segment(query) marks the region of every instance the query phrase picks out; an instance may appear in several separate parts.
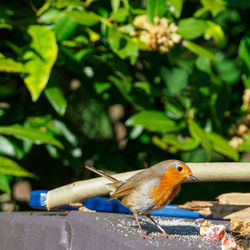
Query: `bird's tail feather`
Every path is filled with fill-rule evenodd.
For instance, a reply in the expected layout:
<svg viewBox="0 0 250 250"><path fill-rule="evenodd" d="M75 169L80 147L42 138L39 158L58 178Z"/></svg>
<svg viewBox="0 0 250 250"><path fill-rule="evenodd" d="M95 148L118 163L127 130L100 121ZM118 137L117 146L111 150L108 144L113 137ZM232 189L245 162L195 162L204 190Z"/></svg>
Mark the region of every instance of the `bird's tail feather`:
<svg viewBox="0 0 250 250"><path fill-rule="evenodd" d="M97 174L102 176L114 183L116 183L120 182L120 181L109 175L105 173L101 170L97 170L96 168L85 165L85 169L86 168L91 171L96 173Z"/></svg>

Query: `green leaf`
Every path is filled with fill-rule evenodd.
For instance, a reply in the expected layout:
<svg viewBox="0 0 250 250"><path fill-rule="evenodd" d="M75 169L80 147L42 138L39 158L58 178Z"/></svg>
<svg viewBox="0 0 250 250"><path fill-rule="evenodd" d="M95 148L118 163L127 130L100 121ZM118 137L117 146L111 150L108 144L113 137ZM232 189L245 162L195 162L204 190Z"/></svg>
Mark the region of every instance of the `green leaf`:
<svg viewBox="0 0 250 250"><path fill-rule="evenodd" d="M111 13L111 17L113 21L114 20L116 22L125 22L128 16L129 12L130 11L126 8L119 8L118 11L114 12Z"/></svg>
<svg viewBox="0 0 250 250"><path fill-rule="evenodd" d="M250 133L247 133L243 135L244 141L243 143L239 145L239 149L238 147L239 152L250 152Z"/></svg>
<svg viewBox="0 0 250 250"><path fill-rule="evenodd" d="M245 37L241 40L239 48L239 55L240 57L244 62L248 70L250 71L250 37Z"/></svg>
<svg viewBox="0 0 250 250"><path fill-rule="evenodd" d="M13 26L12 28L12 25L5 23L0 23L0 29L7 29L12 30Z"/></svg>
<svg viewBox="0 0 250 250"><path fill-rule="evenodd" d="M150 95L151 93L151 87L149 82L138 81L140 82L135 82L134 85L134 87L144 90L146 94Z"/></svg>
<svg viewBox="0 0 250 250"><path fill-rule="evenodd" d="M24 55L23 59L26 60L25 67L28 74L24 79L24 81L31 95L34 102L37 101L41 93L45 87L48 81L50 74L52 68L54 64L57 57L57 53L58 49L54 32L48 29L47 27L38 25L29 26L28 31L27 31L32 38L32 41L30 46L32 50L27 51Z"/></svg>
<svg viewBox="0 0 250 250"><path fill-rule="evenodd" d="M56 24L53 30L54 30L56 36L58 41L60 42L65 40L71 37L72 33L73 34L77 27L77 24L75 20L74 19L64 15L62 15L56 20Z"/></svg>
<svg viewBox="0 0 250 250"><path fill-rule="evenodd" d="M217 44L222 44L224 41L224 33L220 25L214 23L210 21L206 21L207 27L207 28L204 33L206 39L210 39L212 37Z"/></svg>
<svg viewBox="0 0 250 250"><path fill-rule="evenodd" d="M199 56L207 57L208 58L213 61L215 60L215 58L213 54L209 51L198 45L190 41L187 40L183 42L183 46L185 47L191 51Z"/></svg>
<svg viewBox="0 0 250 250"><path fill-rule="evenodd" d="M72 18L78 23L85 26L91 26L95 25L99 22L98 17L99 16L94 13L89 11L83 11L74 10L70 11L64 11L64 14L67 16Z"/></svg>
<svg viewBox="0 0 250 250"><path fill-rule="evenodd" d="M202 5L203 5L205 10L208 11L210 11L213 16L217 16L218 14L226 9L225 4L226 3L222 0L201 0Z"/></svg>
<svg viewBox="0 0 250 250"><path fill-rule="evenodd" d="M60 9L62 8L71 7L71 8L74 7L84 7L84 2L81 0L59 0L55 1L56 3L56 7Z"/></svg>
<svg viewBox="0 0 250 250"><path fill-rule="evenodd" d="M51 8L49 9L40 16L38 20L40 21L38 22L44 23L48 23L53 22L58 20L62 15L61 11L58 10L54 8Z"/></svg>
<svg viewBox="0 0 250 250"><path fill-rule="evenodd" d="M167 2L169 2L173 9L173 11L172 11L177 19L178 18L179 18L181 14L183 5L183 0L167 0Z"/></svg>
<svg viewBox="0 0 250 250"><path fill-rule="evenodd" d="M171 132L180 130L182 127L167 117L163 112L157 111L143 111L138 113L137 113L131 117L126 121L126 125L129 126L141 126L150 131L157 132Z"/></svg>
<svg viewBox="0 0 250 250"><path fill-rule="evenodd" d="M97 94L101 94L107 90L111 87L111 83L109 82L94 82L94 87Z"/></svg>
<svg viewBox="0 0 250 250"><path fill-rule="evenodd" d="M54 75L51 75L51 77L47 86L45 90L45 94L47 98L57 113L61 116L62 116L65 114L67 106L67 102L60 88Z"/></svg>
<svg viewBox="0 0 250 250"><path fill-rule="evenodd" d="M209 159L213 158L212 157L212 145L206 132L194 121L190 119L188 121L188 127L189 131L193 138L200 142L205 149L207 153Z"/></svg>
<svg viewBox="0 0 250 250"><path fill-rule="evenodd" d="M170 70L162 66L161 75L166 86L166 90L165 93L169 96L175 96L183 89L188 86L188 71L182 68L173 68Z"/></svg>
<svg viewBox="0 0 250 250"><path fill-rule="evenodd" d="M166 0L147 0L147 11L148 21L152 23L154 20L154 18L155 16L162 17L166 9Z"/></svg>
<svg viewBox="0 0 250 250"><path fill-rule="evenodd" d="M222 80L229 84L236 84L240 79L240 70L237 66L235 62L235 60L229 60L225 59L215 63L215 67L218 72L219 73Z"/></svg>
<svg viewBox="0 0 250 250"><path fill-rule="evenodd" d="M198 140L194 138L183 138L182 136L178 136L174 134L167 134L169 135L165 135L162 139L164 142L174 146L181 150L186 151L190 151L196 149L199 145L199 140Z"/></svg>
<svg viewBox="0 0 250 250"><path fill-rule="evenodd" d="M167 150L168 148L168 147L167 143L162 140L162 139L157 136L153 136L152 139L152 143L158 147L164 150Z"/></svg>
<svg viewBox="0 0 250 250"><path fill-rule="evenodd" d="M111 6L114 13L116 13L118 11L120 4L121 0L111 0Z"/></svg>
<svg viewBox="0 0 250 250"><path fill-rule="evenodd" d="M24 140L28 140L34 142L35 144L39 144L46 143L54 145L62 149L63 149L63 146L60 141L59 141L52 136L53 135L47 132L44 132L38 129L26 127L23 127L18 124L14 124L16 125L4 126L0 126L0 134L11 135L17 138Z"/></svg>
<svg viewBox="0 0 250 250"><path fill-rule="evenodd" d="M175 120L182 118L184 115L184 111L179 108L181 107L178 107L178 105L170 103L171 102L167 102L166 104L165 102L165 111L168 117Z"/></svg>
<svg viewBox="0 0 250 250"><path fill-rule="evenodd" d="M207 133L207 135L209 139L212 143L213 147L214 150L236 161L240 160L239 159L239 155L237 151L229 145L229 142L221 136L215 133L211 132L209 133Z"/></svg>
<svg viewBox="0 0 250 250"><path fill-rule="evenodd" d="M148 21L152 23L154 21L155 11L155 7L157 0L147 0L147 11Z"/></svg>
<svg viewBox="0 0 250 250"><path fill-rule="evenodd" d="M114 26L112 26L109 30L108 36L108 40L111 48L120 58L125 59L126 57L130 57L131 59L131 63L133 64L135 63L138 56L138 48L136 43L128 36L123 34Z"/></svg>
<svg viewBox="0 0 250 250"><path fill-rule="evenodd" d="M208 58L202 57L198 57L196 60L196 67L200 70L207 73L208 74L212 74L212 69L211 62Z"/></svg>
<svg viewBox="0 0 250 250"><path fill-rule="evenodd" d="M0 71L16 73L21 73L25 72L25 68L23 64L18 62L17 62L10 58L0 58Z"/></svg>
<svg viewBox="0 0 250 250"><path fill-rule="evenodd" d="M184 39L194 39L204 34L205 30L207 29L207 25L206 21L193 18L187 18L185 19L181 19L178 24L178 32L183 38Z"/></svg>
<svg viewBox="0 0 250 250"><path fill-rule="evenodd" d="M0 136L0 153L3 154L14 157L16 156L16 152L14 147L10 141L6 138L4 136Z"/></svg>
<svg viewBox="0 0 250 250"><path fill-rule="evenodd" d="M6 176L0 173L0 190L1 190L9 194L11 193L11 191L8 179Z"/></svg>
<svg viewBox="0 0 250 250"><path fill-rule="evenodd" d="M14 161L8 158L1 156L0 157L0 173L6 175L18 176L27 177L35 177L35 175L29 172L20 166Z"/></svg>
<svg viewBox="0 0 250 250"><path fill-rule="evenodd" d="M72 146L76 147L77 145L77 140L76 136L72 133L62 121L57 120L53 120L53 124L56 129L58 132L58 133L62 134L69 143L71 143Z"/></svg>

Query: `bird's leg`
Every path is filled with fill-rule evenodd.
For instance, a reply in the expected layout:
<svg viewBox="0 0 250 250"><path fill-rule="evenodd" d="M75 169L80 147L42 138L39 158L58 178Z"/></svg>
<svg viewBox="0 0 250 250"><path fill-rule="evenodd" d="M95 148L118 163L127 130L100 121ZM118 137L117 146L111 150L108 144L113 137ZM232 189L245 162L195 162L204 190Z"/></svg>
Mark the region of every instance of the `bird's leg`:
<svg viewBox="0 0 250 250"><path fill-rule="evenodd" d="M151 214L146 214L147 217L160 229L162 233L160 233L160 235L168 238L172 238L174 236L169 235L155 220L149 215Z"/></svg>
<svg viewBox="0 0 250 250"><path fill-rule="evenodd" d="M146 235L143 231L139 221L138 218L138 213L137 212L133 212L133 215L141 231L141 236L146 239L151 239L152 241L152 238L151 237Z"/></svg>

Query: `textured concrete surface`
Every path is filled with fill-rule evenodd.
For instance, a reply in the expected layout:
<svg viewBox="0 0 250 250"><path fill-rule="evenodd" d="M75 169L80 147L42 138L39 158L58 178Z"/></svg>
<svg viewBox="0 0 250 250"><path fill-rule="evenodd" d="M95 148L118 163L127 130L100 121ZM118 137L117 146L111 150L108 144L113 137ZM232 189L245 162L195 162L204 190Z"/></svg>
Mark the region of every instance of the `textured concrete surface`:
<svg viewBox="0 0 250 250"><path fill-rule="evenodd" d="M145 216L141 216L140 219L144 232L154 238L151 240L142 239L139 234L139 230L134 219L131 215L104 213L91 213L72 211L66 215L62 212L33 212L32 214L27 212L5 213L0 213L0 249L3 250L34 250L44 249L48 250L67 249L77 250L84 249L89 250L110 249L108 250L129 249L133 250L148 249L221 249L221 243L209 241L199 236L199 226L200 222L189 219L170 218L162 217L154 217L168 233L174 235L174 239L168 239L158 235L158 230ZM214 224L225 224L228 228L228 222L222 221L213 221Z"/></svg>

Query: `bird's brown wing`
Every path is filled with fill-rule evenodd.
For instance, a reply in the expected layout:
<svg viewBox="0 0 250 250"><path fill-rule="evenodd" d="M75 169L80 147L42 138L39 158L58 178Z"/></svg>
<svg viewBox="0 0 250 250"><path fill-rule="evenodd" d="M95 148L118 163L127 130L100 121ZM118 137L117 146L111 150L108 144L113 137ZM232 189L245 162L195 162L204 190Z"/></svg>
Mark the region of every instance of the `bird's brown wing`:
<svg viewBox="0 0 250 250"><path fill-rule="evenodd" d="M153 169L146 169L142 171L131 177L125 182L122 183L116 190L112 195L109 200L118 199L126 195L128 195L134 190L138 187L141 186L139 185L145 181L145 179L150 179L155 177L154 171L151 170Z"/></svg>
<svg viewBox="0 0 250 250"><path fill-rule="evenodd" d="M109 201L115 199L119 199L119 198L129 194L133 191L135 187L133 186L135 185L128 185L126 183L122 184L120 187L119 186L116 190L107 201Z"/></svg>

